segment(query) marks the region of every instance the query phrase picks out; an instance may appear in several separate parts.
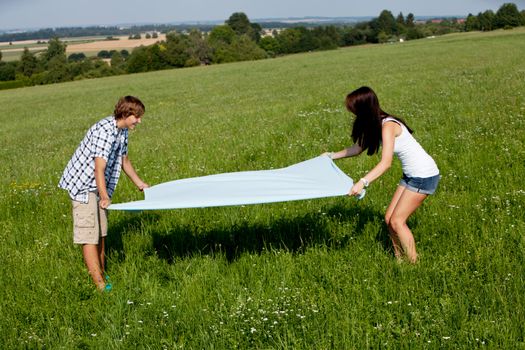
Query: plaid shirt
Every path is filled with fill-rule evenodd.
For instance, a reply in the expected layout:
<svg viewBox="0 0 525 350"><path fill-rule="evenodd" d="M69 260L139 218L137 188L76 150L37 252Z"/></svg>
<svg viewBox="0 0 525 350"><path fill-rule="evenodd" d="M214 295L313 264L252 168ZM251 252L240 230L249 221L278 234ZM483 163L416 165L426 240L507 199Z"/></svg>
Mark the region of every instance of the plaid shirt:
<svg viewBox="0 0 525 350"><path fill-rule="evenodd" d="M128 129L119 129L114 116L110 116L101 120L91 127L78 147L67 165L59 182L59 187L68 190L71 199L84 203L88 203L88 192L97 191L95 176L95 157L103 158L106 162L106 166L104 175L108 194L111 198L117 184L121 170L122 164L122 157L127 154L128 138Z"/></svg>

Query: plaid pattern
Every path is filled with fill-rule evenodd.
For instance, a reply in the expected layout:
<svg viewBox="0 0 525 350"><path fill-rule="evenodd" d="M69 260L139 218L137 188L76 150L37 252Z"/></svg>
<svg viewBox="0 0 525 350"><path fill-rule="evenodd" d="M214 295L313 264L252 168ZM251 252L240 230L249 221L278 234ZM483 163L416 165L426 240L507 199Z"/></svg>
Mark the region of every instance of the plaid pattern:
<svg viewBox="0 0 525 350"><path fill-rule="evenodd" d="M68 191L72 200L88 203L88 192L96 191L97 189L95 178L95 157L99 157L106 160L105 176L108 195L111 197L116 187L120 175L122 164L122 156L127 155L128 137L128 129L118 129L116 121L112 115L101 120L91 127L88 131L67 165L59 182L59 187Z"/></svg>

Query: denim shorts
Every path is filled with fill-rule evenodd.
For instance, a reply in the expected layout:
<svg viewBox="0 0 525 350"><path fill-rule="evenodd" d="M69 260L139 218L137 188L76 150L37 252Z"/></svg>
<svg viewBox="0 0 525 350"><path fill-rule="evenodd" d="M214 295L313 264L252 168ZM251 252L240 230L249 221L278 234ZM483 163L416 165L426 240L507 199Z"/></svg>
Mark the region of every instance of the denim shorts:
<svg viewBox="0 0 525 350"><path fill-rule="evenodd" d="M434 193L436 190L441 177L439 174L434 176L425 178L415 177L410 177L404 174L399 184L401 186L405 187L409 190L414 192L421 193L429 195Z"/></svg>

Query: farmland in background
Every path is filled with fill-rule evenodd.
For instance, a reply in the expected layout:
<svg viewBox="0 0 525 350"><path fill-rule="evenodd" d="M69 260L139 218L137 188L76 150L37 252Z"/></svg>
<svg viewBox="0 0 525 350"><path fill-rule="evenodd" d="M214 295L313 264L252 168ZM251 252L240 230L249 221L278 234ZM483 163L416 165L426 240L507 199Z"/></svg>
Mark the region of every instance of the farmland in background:
<svg viewBox="0 0 525 350"><path fill-rule="evenodd" d="M96 56L98 52L105 50L107 51L116 50L127 50L130 52L136 47L143 45L148 46L165 39L165 34L161 34L156 38L146 38L144 33L141 39L131 39L127 36L114 36L113 40L109 40L105 37L92 37L64 38L60 40L67 45L66 52L67 56L73 53L84 53L87 57ZM28 40L17 42L0 42L0 50L2 53L4 61L10 61L19 60L25 47L35 53L45 51L48 46L47 41L41 40Z"/></svg>

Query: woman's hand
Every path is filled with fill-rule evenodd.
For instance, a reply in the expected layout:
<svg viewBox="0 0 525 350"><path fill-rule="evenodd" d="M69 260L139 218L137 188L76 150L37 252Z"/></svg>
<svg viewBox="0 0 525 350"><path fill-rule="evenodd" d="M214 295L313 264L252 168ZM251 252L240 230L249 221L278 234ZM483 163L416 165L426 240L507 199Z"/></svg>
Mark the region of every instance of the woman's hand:
<svg viewBox="0 0 525 350"><path fill-rule="evenodd" d="M351 196L360 196L364 188L364 183L361 181L359 181L353 185L348 195Z"/></svg>

